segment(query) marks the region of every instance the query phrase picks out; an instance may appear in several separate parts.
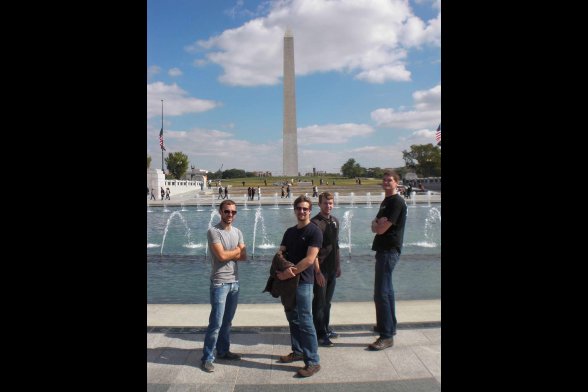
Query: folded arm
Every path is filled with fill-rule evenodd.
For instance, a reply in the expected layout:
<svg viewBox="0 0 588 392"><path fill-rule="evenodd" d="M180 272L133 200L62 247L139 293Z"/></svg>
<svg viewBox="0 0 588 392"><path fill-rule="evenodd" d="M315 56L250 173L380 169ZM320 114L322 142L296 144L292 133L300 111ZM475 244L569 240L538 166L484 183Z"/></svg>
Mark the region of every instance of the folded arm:
<svg viewBox="0 0 588 392"><path fill-rule="evenodd" d="M211 246L211 250L215 255L217 259L221 262L227 262L233 260L240 260L242 256L242 253L245 254L245 249L243 244L243 251L239 246L233 249L229 250L224 249L221 243L213 243Z"/></svg>
<svg viewBox="0 0 588 392"><path fill-rule="evenodd" d="M378 234L382 234L386 232L392 225L392 224L388 219L387 217L382 217L378 218L375 218L371 223L371 231L374 233Z"/></svg>

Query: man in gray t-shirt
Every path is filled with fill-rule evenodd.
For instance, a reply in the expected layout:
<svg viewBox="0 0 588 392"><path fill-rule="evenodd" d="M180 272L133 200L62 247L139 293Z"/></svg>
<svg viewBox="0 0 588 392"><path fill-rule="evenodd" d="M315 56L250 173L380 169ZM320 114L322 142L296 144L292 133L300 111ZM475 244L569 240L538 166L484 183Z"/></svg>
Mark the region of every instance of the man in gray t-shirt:
<svg viewBox="0 0 588 392"><path fill-rule="evenodd" d="M231 360L240 360L240 356L229 351L230 345L230 327L237 307L239 294L238 267L237 262L246 260L246 251L242 232L232 224L237 212L235 203L229 198L220 203L219 210L221 220L207 231L208 245L211 251L211 270L210 301L212 306L207 331L205 335L201 368L207 372L214 372L213 360L215 360L214 349L216 348L217 358Z"/></svg>

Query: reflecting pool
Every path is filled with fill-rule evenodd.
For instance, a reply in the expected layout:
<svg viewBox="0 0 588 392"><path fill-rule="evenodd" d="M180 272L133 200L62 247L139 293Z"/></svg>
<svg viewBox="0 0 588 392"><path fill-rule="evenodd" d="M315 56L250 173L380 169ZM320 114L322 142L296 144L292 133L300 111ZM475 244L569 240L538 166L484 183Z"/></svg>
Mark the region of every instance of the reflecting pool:
<svg viewBox="0 0 588 392"><path fill-rule="evenodd" d="M210 269L210 257L206 239L206 230L219 221L218 205L213 210L211 206L161 207L151 206L147 213L147 302L152 304L161 303L209 303L208 293ZM394 272L393 280L397 300L424 299L440 299L441 253L441 203L433 203L429 205L409 205L402 254ZM237 205L238 213L233 225L243 231L249 259L239 265L241 293L239 303L279 303L279 299L262 292L266 282L272 257L278 248L285 230L297 222L292 207L267 205L251 207ZM340 237L342 276L338 279L333 301L371 301L373 297L373 288L375 252L370 250L374 235L370 229L370 223L377 213L378 203L371 205L337 205L332 213L341 222ZM313 205L312 217L319 212L318 206Z"/></svg>

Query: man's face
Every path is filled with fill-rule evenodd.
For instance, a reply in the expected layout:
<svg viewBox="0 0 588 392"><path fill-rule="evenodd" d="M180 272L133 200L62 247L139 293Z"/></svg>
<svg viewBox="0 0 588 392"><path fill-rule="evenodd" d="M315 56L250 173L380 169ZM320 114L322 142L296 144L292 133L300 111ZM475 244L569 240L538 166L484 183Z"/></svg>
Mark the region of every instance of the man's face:
<svg viewBox="0 0 588 392"><path fill-rule="evenodd" d="M231 224L234 220L236 216L235 216L237 212L236 207L236 205L224 205L223 209L220 212L222 221L226 224Z"/></svg>
<svg viewBox="0 0 588 392"><path fill-rule="evenodd" d="M294 206L294 211L297 217L298 221L305 221L308 217L310 213L310 207L308 202L303 201L303 202L298 203L295 208Z"/></svg>
<svg viewBox="0 0 588 392"><path fill-rule="evenodd" d="M333 208L334 204L334 200L332 199L323 198L320 204L321 213L324 215L330 215L331 211Z"/></svg>
<svg viewBox="0 0 588 392"><path fill-rule="evenodd" d="M382 180L382 187L385 191L388 190L393 190L397 187L397 183L392 176L384 176Z"/></svg>

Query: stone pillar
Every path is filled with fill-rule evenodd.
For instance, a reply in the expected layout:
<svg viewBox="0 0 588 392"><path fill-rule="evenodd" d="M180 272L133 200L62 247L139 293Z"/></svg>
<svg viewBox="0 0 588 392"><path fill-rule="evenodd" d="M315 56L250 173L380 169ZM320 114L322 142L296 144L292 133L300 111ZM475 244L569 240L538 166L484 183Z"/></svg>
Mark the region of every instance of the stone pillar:
<svg viewBox="0 0 588 392"><path fill-rule="evenodd" d="M283 176L298 176L298 159L297 136L296 113L295 90L294 44L291 31L288 29L285 34L284 38L283 89L284 96L283 101Z"/></svg>
<svg viewBox="0 0 588 392"><path fill-rule="evenodd" d="M152 187L157 201L161 199L160 194L160 187L166 188L165 183L165 175L161 169L155 169L151 168L147 170L147 185L151 191Z"/></svg>

